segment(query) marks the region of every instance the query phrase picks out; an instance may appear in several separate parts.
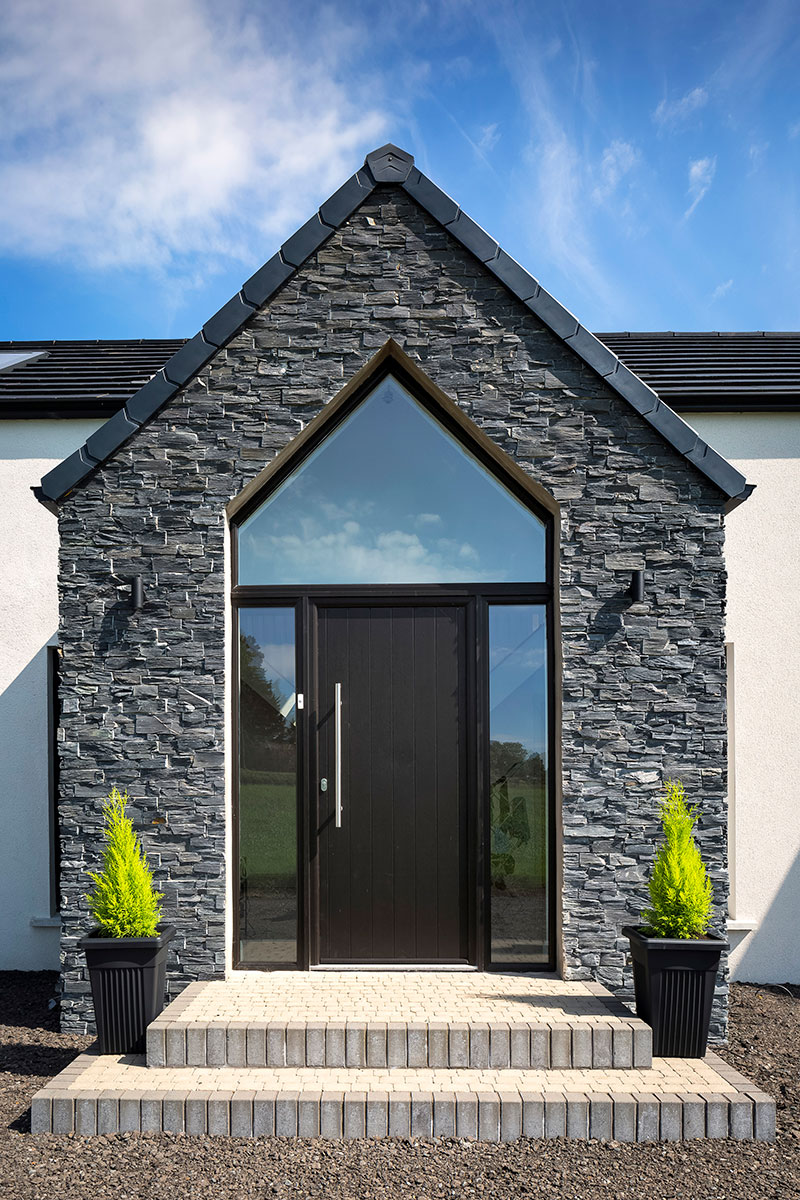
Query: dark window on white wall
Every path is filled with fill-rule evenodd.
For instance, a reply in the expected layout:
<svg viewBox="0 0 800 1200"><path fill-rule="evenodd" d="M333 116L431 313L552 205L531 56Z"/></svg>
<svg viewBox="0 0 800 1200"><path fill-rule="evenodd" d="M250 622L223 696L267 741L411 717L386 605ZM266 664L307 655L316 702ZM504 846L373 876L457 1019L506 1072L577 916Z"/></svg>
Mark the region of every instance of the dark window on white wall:
<svg viewBox="0 0 800 1200"><path fill-rule="evenodd" d="M56 646L47 646L48 761L49 823L50 906L50 916L57 916L60 910L59 878L60 874L60 847L58 809L58 765L57 734L59 722L59 703L58 688L60 661L60 649Z"/></svg>

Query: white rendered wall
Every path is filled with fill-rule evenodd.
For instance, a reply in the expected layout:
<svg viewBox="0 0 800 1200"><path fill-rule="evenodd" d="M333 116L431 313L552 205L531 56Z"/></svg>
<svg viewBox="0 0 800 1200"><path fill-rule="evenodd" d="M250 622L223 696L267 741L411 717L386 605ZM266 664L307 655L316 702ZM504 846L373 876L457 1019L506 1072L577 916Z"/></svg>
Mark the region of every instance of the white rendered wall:
<svg viewBox="0 0 800 1200"><path fill-rule="evenodd" d="M57 969L59 962L59 925L32 925L30 921L50 918L49 850L47 644L56 644L58 624L57 573L58 530L56 518L35 500L30 489L40 482L42 475L74 451L102 422L82 420L0 421L0 569L3 573L0 588L0 969Z"/></svg>
<svg viewBox="0 0 800 1200"><path fill-rule="evenodd" d="M733 978L757 982L800 983L800 413L690 413L686 419L707 441L758 486L751 497L726 519L726 558L728 573L727 641L733 646L733 752L731 789L732 815L730 844L732 873L731 934Z"/></svg>

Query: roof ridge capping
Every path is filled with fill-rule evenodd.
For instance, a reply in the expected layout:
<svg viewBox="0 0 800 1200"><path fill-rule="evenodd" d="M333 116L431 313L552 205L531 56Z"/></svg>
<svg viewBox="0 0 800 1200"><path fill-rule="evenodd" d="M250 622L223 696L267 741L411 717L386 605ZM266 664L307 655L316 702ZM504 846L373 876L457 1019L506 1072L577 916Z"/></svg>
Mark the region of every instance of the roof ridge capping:
<svg viewBox="0 0 800 1200"><path fill-rule="evenodd" d="M55 506L125 442L216 354L330 236L382 183L401 187L501 282L671 444L728 497L728 511L747 498L753 489L742 474L709 446L631 370L515 260L453 200L415 166L413 155L390 143L366 154L364 165L329 198L198 332L112 417L87 440L86 444L43 477L40 488L33 489L38 498L55 512Z"/></svg>

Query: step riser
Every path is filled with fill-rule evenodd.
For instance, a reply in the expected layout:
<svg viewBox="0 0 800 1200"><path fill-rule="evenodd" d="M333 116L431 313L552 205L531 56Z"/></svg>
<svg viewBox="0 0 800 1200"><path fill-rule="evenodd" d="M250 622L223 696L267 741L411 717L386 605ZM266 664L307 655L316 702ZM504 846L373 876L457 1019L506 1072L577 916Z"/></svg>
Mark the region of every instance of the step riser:
<svg viewBox="0 0 800 1200"><path fill-rule="evenodd" d="M569 1024L537 1025L357 1022L279 1023L223 1022L202 1025L156 1022L147 1031L147 1066L154 1068L206 1067L276 1067L383 1068L500 1069L648 1069L652 1063L652 1030L641 1021L633 1019L607 1025Z"/></svg>
<svg viewBox="0 0 800 1200"><path fill-rule="evenodd" d="M691 1140L704 1137L770 1141L775 1137L775 1106L770 1097L756 1091L722 1096L629 1094L465 1093L348 1093L325 1091L304 1094L297 1092L204 1092L133 1096L125 1093L80 1094L51 1091L36 1095L32 1105L32 1132L89 1136L122 1132L166 1132L246 1138L268 1136L338 1139L387 1137L459 1137L487 1142L514 1141L521 1137L597 1139L626 1142Z"/></svg>

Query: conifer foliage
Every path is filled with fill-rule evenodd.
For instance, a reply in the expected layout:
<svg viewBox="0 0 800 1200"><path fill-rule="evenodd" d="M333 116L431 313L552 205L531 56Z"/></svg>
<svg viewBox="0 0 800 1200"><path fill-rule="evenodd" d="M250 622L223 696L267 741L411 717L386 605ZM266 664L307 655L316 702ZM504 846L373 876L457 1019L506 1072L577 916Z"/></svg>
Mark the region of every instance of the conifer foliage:
<svg viewBox="0 0 800 1200"><path fill-rule="evenodd" d="M155 890L150 868L131 820L126 816L127 792L122 795L115 786L103 807L105 824L104 835L103 869L101 873L89 873L95 888L87 897L90 911L99 925L103 936L118 938L155 937L162 914L160 903L163 895Z"/></svg>
<svg viewBox="0 0 800 1200"><path fill-rule="evenodd" d="M693 830L697 820L696 809L687 805L684 786L679 781L667 780L660 811L665 840L656 857L649 885L651 907L644 912L643 919L651 936L685 939L705 935L709 925L712 897L711 883L693 836Z"/></svg>

